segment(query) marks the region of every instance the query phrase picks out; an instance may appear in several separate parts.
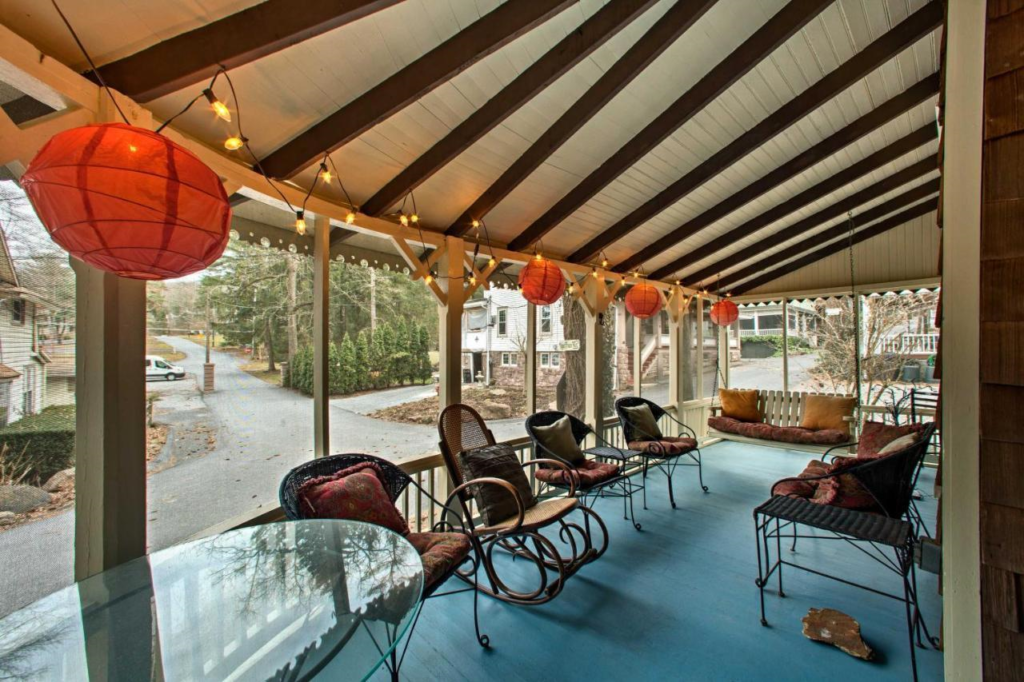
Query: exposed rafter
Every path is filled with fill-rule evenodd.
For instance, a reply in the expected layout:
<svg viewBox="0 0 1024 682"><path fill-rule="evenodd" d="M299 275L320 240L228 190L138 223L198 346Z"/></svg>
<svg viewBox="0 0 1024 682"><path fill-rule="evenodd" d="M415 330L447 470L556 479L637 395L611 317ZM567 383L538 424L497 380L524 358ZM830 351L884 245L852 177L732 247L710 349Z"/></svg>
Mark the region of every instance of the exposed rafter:
<svg viewBox="0 0 1024 682"><path fill-rule="evenodd" d="M269 176L280 178L290 177L312 163L326 151L334 151L480 60L572 5L575 0L532 0L526 3L506 2L418 59L412 62L365 93L314 125L263 159L260 164Z"/></svg>
<svg viewBox="0 0 1024 682"><path fill-rule="evenodd" d="M702 281L767 251L777 245L806 233L854 209L843 205L849 203L844 200L754 244L693 275L687 281ZM838 224L796 244L715 281L715 289L726 289L730 286L786 261L804 252L842 236L849 231L845 222ZM857 223L868 224L939 192L938 178L926 182L855 216Z"/></svg>
<svg viewBox="0 0 1024 682"><path fill-rule="evenodd" d="M701 0L690 2L680 0L674 5L550 127L448 228L447 234L461 236L469 230L474 220L480 220L496 205L510 193L596 114L680 36L690 28L717 0Z"/></svg>
<svg viewBox="0 0 1024 682"><path fill-rule="evenodd" d="M916 218L937 210L938 202L937 198L922 203L915 206L865 229L855 232L852 240L843 240L813 252L804 257L771 271L757 278L744 283L733 290L733 294L740 295L792 272L849 248L851 244L855 245L900 226Z"/></svg>
<svg viewBox="0 0 1024 682"><path fill-rule="evenodd" d="M654 4L657 0L620 0L613 3L608 3L538 59L511 82L395 177L363 204L362 210L369 215L380 215L404 196L413 190L561 76L603 44Z"/></svg>
<svg viewBox="0 0 1024 682"><path fill-rule="evenodd" d="M882 104L838 131L705 211L620 263L615 269L623 272L642 264L679 242L693 235L753 200L787 181L860 139L938 92L940 79L937 72L923 79L910 88ZM570 260L583 260L582 249L570 256Z"/></svg>
<svg viewBox="0 0 1024 682"><path fill-rule="evenodd" d="M793 0L685 93L677 99L656 118L508 244L510 249L523 251L527 249L645 155L753 68L830 4L832 0Z"/></svg>
<svg viewBox="0 0 1024 682"><path fill-rule="evenodd" d="M929 123L848 167L771 208L731 230L688 252L684 255L657 269L651 274L651 278L662 278L670 276L682 269L712 255L797 210L827 196L838 189L920 147L934 140L937 136L937 126L933 123ZM934 159L926 159L923 164L934 163Z"/></svg>
<svg viewBox="0 0 1024 682"><path fill-rule="evenodd" d="M579 249L569 260L583 262L671 206L701 185L803 118L940 25L943 13L939 3L930 3L881 36L851 58L704 161ZM683 227L673 231L678 236L668 242L673 244L689 236ZM629 267L624 264L616 270L623 271Z"/></svg>
<svg viewBox="0 0 1024 682"><path fill-rule="evenodd" d="M232 69L365 17L373 13L396 4L401 0L267 0L244 10L156 44L132 55L100 67L98 71L109 85L140 102L146 102L210 78L221 65Z"/></svg>

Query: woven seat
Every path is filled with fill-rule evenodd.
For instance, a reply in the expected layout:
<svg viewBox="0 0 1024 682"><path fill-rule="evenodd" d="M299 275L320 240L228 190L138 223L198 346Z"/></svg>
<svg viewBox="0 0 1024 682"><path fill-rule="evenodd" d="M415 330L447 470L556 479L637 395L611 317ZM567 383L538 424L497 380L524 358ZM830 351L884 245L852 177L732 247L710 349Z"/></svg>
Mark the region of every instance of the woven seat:
<svg viewBox="0 0 1024 682"><path fill-rule="evenodd" d="M584 453L597 457L610 458L619 460L632 458L642 454L636 450L622 449L611 446L599 446L585 449Z"/></svg>
<svg viewBox="0 0 1024 682"><path fill-rule="evenodd" d="M777 496L757 507L755 513L841 534L892 547L902 547L906 545L912 533L911 524L899 518L890 518L884 515L813 503L803 498Z"/></svg>
<svg viewBox="0 0 1024 682"><path fill-rule="evenodd" d="M525 510L522 530L534 530L556 521L576 509L578 502L576 498L556 498L542 501ZM515 525L519 516L514 516L497 524L476 529L477 534L490 534L511 528Z"/></svg>

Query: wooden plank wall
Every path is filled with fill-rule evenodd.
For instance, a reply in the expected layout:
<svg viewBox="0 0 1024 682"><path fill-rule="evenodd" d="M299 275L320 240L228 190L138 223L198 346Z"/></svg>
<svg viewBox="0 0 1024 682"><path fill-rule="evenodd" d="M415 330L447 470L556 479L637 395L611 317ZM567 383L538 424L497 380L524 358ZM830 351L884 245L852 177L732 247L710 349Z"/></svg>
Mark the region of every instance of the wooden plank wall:
<svg viewBox="0 0 1024 682"><path fill-rule="evenodd" d="M986 30L981 253L980 468L982 596L982 635L984 679L991 682L1024 680L1024 428L1024 266L1024 0L989 0Z"/></svg>

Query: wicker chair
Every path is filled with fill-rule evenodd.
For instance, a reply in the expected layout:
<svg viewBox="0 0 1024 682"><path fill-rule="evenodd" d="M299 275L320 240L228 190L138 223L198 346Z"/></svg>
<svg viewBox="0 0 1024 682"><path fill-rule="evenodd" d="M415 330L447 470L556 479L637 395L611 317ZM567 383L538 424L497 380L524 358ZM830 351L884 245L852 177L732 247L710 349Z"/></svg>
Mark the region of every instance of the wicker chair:
<svg viewBox="0 0 1024 682"><path fill-rule="evenodd" d="M909 511L915 483L935 427L929 423L911 447L887 456L857 460L849 457L841 470L814 476L791 477L775 482L771 489L772 497L754 510L758 567L757 585L760 591L761 623L766 626L764 589L773 572L778 572L778 594L783 597L782 566L786 565L905 602L914 679L917 680L915 645L922 646L921 632L934 647L938 641L931 637L918 609L916 575L913 558L917 538ZM884 567L902 577L904 592L902 596L877 590L782 558L781 538L792 538L795 544L797 537L807 540L844 540L857 547ZM859 496L864 492L873 502L873 509L869 511L813 502L805 496L794 493L780 494L783 485L821 485L826 480L838 486L853 486ZM828 535L799 534L799 526L825 531ZM778 556L774 563L770 563L769 541L774 538Z"/></svg>
<svg viewBox="0 0 1024 682"><path fill-rule="evenodd" d="M286 474L279 487L279 500L287 518L293 520L313 518L309 511L300 504L298 492L305 481L324 476L328 476L358 464L368 462L376 464L383 476L382 483L393 504L410 485L415 489L415 494L424 496L443 508L449 507L433 497L400 468L391 462L367 454L340 454L321 458L300 465ZM475 587L481 556L477 551L477 546L470 541L471 550L462 561L453 562L444 572L429 582L425 578L423 588L423 600L474 590L473 616L476 635L479 644L485 648L489 646L489 637L480 633L478 614L478 592ZM397 647L392 647L386 665L393 679L397 679L402 660L419 618L419 611L410 627L402 655L398 654ZM472 580L475 586L443 592L437 591L451 577L456 574L468 581ZM467 531L445 519L433 526L432 533L468 535ZM411 533L407 536L419 550L421 543L415 542L417 536L423 536L427 534ZM470 563L469 569L460 571L460 566Z"/></svg>
<svg viewBox="0 0 1024 682"><path fill-rule="evenodd" d="M675 508L673 485L673 475L677 466L694 466L698 468L699 485L705 494L710 489L703 483L701 455L696 434L692 429L675 418L659 405L649 400L634 396L624 396L616 400L615 408L627 447L638 452L643 464L644 490L644 506L646 510L646 478L649 470L658 468L666 475L671 506ZM641 406L648 405L656 421L666 417L677 425L684 436L658 438L653 434L644 433L632 424L624 408ZM679 461L686 458L692 461Z"/></svg>
<svg viewBox="0 0 1024 682"><path fill-rule="evenodd" d="M440 415L438 424L441 451L449 474L456 486L448 500L458 499L462 509L462 518L481 560L487 582L478 585L478 589L502 601L524 605L543 604L555 598L563 589L566 581L584 565L598 558L607 549L608 535L604 523L596 513L578 504L575 481L566 465L553 459L534 459L523 462L523 466L537 465L563 469L568 475L569 486L564 497L535 501L531 504L523 501L515 487L506 483L507 488L516 499L519 514L502 522L483 527L477 526L474 520L472 492L475 486L494 479L471 480L466 477L459 460L460 453L496 444L494 437L478 413L467 405L455 404L445 408ZM502 580L493 558L495 546L531 562L538 570L538 586L530 591L515 591ZM555 530L558 539L569 546L571 555L565 558L550 540L540 532L545 529ZM599 550L594 547L592 532L594 524L601 531L602 541ZM583 516L583 525L565 519L577 509Z"/></svg>
<svg viewBox="0 0 1024 682"><path fill-rule="evenodd" d="M535 452L546 458L558 460L573 470L577 486L576 495L582 505L591 508L598 497L622 497L623 503L624 519L629 519L637 531L643 528L635 519L632 495L641 489L642 485L634 483L628 475L627 468L631 459L639 456L639 452L617 448L605 440L593 429L583 421L569 414L556 411L545 411L531 415L526 419L525 428L534 445ZM578 467L558 456L543 445L536 435L536 428L551 425L564 417L568 419L575 440L581 447L587 436L593 436L600 445L582 450L585 455L590 455L595 459L587 460L588 469L581 472ZM568 490L568 484L564 476L552 476L550 467L541 466L535 473L535 477L547 486L560 490ZM588 474L592 470L590 462L613 463L617 469L609 477L599 473L597 477Z"/></svg>

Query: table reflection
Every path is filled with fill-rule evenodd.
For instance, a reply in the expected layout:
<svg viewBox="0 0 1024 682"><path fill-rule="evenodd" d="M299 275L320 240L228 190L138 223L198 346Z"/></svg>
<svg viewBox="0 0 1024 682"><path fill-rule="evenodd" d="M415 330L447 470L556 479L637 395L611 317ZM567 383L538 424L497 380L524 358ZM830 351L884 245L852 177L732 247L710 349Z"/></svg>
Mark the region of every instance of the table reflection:
<svg viewBox="0 0 1024 682"><path fill-rule="evenodd" d="M123 565L54 594L0 621L0 679L101 679L236 680L309 679L321 673L325 679L360 679L379 666L391 643L400 638L415 612L421 591L422 569L418 555L403 537L377 526L342 521L295 521L240 530L171 548Z"/></svg>

